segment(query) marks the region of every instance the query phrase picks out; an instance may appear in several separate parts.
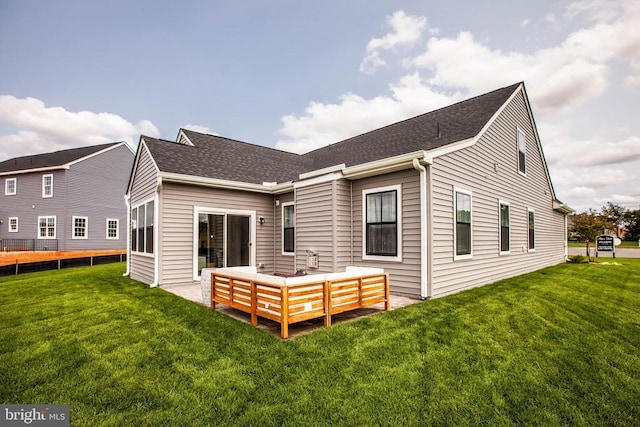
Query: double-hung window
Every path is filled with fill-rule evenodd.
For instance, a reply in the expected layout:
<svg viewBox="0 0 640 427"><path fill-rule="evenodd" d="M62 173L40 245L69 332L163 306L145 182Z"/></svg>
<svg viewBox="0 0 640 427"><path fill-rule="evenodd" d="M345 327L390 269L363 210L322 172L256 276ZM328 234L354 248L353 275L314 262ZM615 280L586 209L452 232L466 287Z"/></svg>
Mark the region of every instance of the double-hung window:
<svg viewBox="0 0 640 427"><path fill-rule="evenodd" d="M363 214L363 232L364 236L363 259L391 261L401 261L401 186L399 185L362 191L365 210Z"/></svg>
<svg viewBox="0 0 640 427"><path fill-rule="evenodd" d="M106 239L109 240L115 240L119 239L119 220L117 219L111 219L107 218L106 221Z"/></svg>
<svg viewBox="0 0 640 427"><path fill-rule="evenodd" d="M131 214L131 248L132 252L145 253L152 254L154 250L154 201L152 200L133 208Z"/></svg>
<svg viewBox="0 0 640 427"><path fill-rule="evenodd" d="M282 203L282 240L283 244L282 251L283 255L293 255L295 252L295 208L293 202Z"/></svg>
<svg viewBox="0 0 640 427"><path fill-rule="evenodd" d="M38 239L56 239L56 216L38 216Z"/></svg>
<svg viewBox="0 0 640 427"><path fill-rule="evenodd" d="M11 217L7 220L9 221L8 230L10 232L18 232L18 223L19 225L18 217Z"/></svg>
<svg viewBox="0 0 640 427"><path fill-rule="evenodd" d="M528 209L528 250L530 251L534 251L535 249L535 211L532 209Z"/></svg>
<svg viewBox="0 0 640 427"><path fill-rule="evenodd" d="M510 254L510 205L506 202L500 201L499 204L500 229L499 233L500 247L500 254Z"/></svg>
<svg viewBox="0 0 640 427"><path fill-rule="evenodd" d="M74 216L72 218L73 225L72 232L72 239L88 239L88 217Z"/></svg>
<svg viewBox="0 0 640 427"><path fill-rule="evenodd" d="M17 178L9 178L5 179L5 195L15 195L17 192Z"/></svg>
<svg viewBox="0 0 640 427"><path fill-rule="evenodd" d="M52 173L47 175L43 175L42 178L42 197L44 198L48 198L53 197L53 177Z"/></svg>
<svg viewBox="0 0 640 427"><path fill-rule="evenodd" d="M455 217L454 238L455 246L454 259L467 259L472 257L472 246L473 241L472 236L472 193L463 189L454 188L454 205Z"/></svg>
<svg viewBox="0 0 640 427"><path fill-rule="evenodd" d="M518 170L522 175L526 174L526 138L525 134L521 129L517 128L517 138L518 160Z"/></svg>

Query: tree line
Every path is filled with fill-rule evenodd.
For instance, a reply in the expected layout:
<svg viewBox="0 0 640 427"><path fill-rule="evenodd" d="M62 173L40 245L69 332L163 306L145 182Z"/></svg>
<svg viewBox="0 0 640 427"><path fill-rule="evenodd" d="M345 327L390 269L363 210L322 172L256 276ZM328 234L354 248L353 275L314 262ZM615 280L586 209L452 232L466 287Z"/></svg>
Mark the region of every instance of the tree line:
<svg viewBox="0 0 640 427"><path fill-rule="evenodd" d="M596 237L609 231L616 236L625 240L635 241L640 239L640 209L634 210L629 210L622 206L608 202L599 211L590 209L586 212L576 214L571 217L571 224L569 228L570 237L583 241L588 241L595 242Z"/></svg>

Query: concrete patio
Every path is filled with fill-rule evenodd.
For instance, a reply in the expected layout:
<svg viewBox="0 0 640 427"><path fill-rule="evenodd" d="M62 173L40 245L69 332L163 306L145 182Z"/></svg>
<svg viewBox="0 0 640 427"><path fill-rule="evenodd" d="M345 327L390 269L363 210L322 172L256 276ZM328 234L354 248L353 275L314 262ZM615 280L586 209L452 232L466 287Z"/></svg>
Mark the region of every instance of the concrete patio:
<svg viewBox="0 0 640 427"><path fill-rule="evenodd" d="M160 288L163 290L174 294L183 298L208 307L210 302L203 302L201 287L200 283L176 285ZM332 324L339 323L368 316L377 313L384 312L384 302L364 308L349 311L332 316ZM290 338L294 338L324 327L323 318L313 319L289 325L289 330ZM219 304L215 307L217 312L223 313L246 323L251 323L250 314ZM259 318L258 328L267 332L275 336L280 337L280 323L264 318ZM390 295L390 309L392 310L420 302L420 300L412 298L392 295Z"/></svg>

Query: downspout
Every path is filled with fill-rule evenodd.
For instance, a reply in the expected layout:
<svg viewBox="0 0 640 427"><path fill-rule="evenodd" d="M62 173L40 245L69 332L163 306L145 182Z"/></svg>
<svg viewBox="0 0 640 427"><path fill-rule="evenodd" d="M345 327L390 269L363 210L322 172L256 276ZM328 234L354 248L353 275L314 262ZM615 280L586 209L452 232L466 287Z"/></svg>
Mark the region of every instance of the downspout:
<svg viewBox="0 0 640 427"><path fill-rule="evenodd" d="M428 237L427 228L428 224L427 209L427 170L421 163L420 159L413 159L413 167L419 172L420 190L420 226L421 264L421 280L420 293L421 299L426 299L430 298L430 286L428 275L428 262L429 258L428 245Z"/></svg>
<svg viewBox="0 0 640 427"><path fill-rule="evenodd" d="M273 248L273 271L275 272L277 271L276 264L276 243L275 245L276 239L276 199L277 195L274 195L272 199L273 211L273 226L272 237L271 241L274 243ZM256 248L257 246L257 237L256 239Z"/></svg>
<svg viewBox="0 0 640 427"><path fill-rule="evenodd" d="M154 195L154 227L153 231L154 245L154 280L150 287L158 287L159 283L159 275L160 257L159 248L160 244L159 240L161 221L159 221L159 213L160 209L159 202L160 199L159 194L161 190L162 183L161 178L158 178L158 181L155 194Z"/></svg>
<svg viewBox="0 0 640 427"><path fill-rule="evenodd" d="M126 241L127 258L126 261L126 270L123 276L129 276L130 274L131 245L130 239L131 237L131 231L130 229L131 225L131 221L130 217L131 213L130 206L130 195L125 193L124 199L126 207L126 231L127 229L126 236L127 234Z"/></svg>
<svg viewBox="0 0 640 427"><path fill-rule="evenodd" d="M354 266L354 237L353 214L353 182L354 181L350 180L350 234L350 265Z"/></svg>

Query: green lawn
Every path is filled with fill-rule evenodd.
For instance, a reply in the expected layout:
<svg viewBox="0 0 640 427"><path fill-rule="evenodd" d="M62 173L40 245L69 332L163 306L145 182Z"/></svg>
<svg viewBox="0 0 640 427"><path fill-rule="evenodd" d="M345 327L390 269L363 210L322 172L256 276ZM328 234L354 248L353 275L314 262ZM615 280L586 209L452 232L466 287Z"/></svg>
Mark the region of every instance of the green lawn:
<svg viewBox="0 0 640 427"><path fill-rule="evenodd" d="M618 259L619 265L561 265L466 292L326 328L287 342L209 309L122 277L123 264L116 264L0 278L0 402L5 403L70 403L72 425L257 425L353 425L640 425L640 260Z"/></svg>

